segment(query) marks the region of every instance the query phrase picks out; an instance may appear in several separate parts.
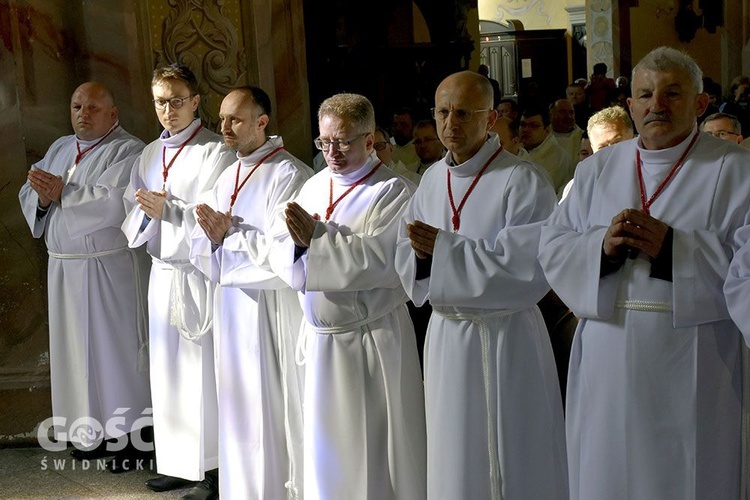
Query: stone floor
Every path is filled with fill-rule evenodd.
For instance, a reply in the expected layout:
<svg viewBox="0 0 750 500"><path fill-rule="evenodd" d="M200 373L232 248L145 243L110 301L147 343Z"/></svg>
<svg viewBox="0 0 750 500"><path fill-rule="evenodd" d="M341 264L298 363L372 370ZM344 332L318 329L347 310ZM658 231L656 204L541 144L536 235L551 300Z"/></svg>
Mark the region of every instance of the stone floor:
<svg viewBox="0 0 750 500"><path fill-rule="evenodd" d="M70 457L68 451L50 452L43 448L0 448L0 499L54 499L58 500L87 499L125 499L129 500L150 499L167 499L178 498L187 492L187 489L160 493L151 492L144 485L145 480L158 476L150 469L138 470L120 474L112 474L102 467L104 462L90 461L85 471L85 462L76 461Z"/></svg>

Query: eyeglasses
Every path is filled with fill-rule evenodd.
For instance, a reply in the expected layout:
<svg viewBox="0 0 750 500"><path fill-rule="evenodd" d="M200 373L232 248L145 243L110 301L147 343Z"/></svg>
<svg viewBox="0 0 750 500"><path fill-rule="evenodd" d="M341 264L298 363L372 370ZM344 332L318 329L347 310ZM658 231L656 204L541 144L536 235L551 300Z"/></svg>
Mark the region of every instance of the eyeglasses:
<svg viewBox="0 0 750 500"><path fill-rule="evenodd" d="M429 143L438 140L438 138L436 137L428 137L424 138L414 139L413 142L414 145L417 146L427 145Z"/></svg>
<svg viewBox="0 0 750 500"><path fill-rule="evenodd" d="M166 108L168 103L171 109L180 109L183 105L185 100L190 99L196 95L194 94L184 97L176 97L169 99L163 99L161 98L153 99L153 102L156 108L161 110Z"/></svg>
<svg viewBox="0 0 750 500"><path fill-rule="evenodd" d="M385 141L374 142L373 146L376 151L381 151L385 149L389 143Z"/></svg>
<svg viewBox="0 0 750 500"><path fill-rule="evenodd" d="M332 146L337 150L343 152L348 151L353 143L360 138L365 137L371 133L367 132L357 136L352 139L348 140L332 140L323 139L319 137L314 140L315 147L322 151L326 151Z"/></svg>
<svg viewBox="0 0 750 500"><path fill-rule="evenodd" d="M476 113L487 112L491 111L491 108L474 110L455 109L451 110L444 108L431 108L432 117L436 120L442 121L446 121L451 113L453 115L454 119L462 123L467 123L471 121Z"/></svg>
<svg viewBox="0 0 750 500"><path fill-rule="evenodd" d="M724 139L730 136L734 137L739 135L739 134L729 131L719 130L721 131L709 132L707 131L705 132L715 137L722 139Z"/></svg>

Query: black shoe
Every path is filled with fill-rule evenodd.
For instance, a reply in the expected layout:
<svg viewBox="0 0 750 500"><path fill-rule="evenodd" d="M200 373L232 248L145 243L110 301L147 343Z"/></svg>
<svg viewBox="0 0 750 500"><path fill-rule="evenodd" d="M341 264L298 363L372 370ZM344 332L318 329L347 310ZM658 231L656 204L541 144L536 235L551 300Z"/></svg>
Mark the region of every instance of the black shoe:
<svg viewBox="0 0 750 500"><path fill-rule="evenodd" d="M94 460L105 457L114 455L115 453L107 450L106 442L102 441L98 446L90 449L83 450L76 448L70 451L70 455L75 459L80 461L87 460Z"/></svg>
<svg viewBox="0 0 750 500"><path fill-rule="evenodd" d="M219 498L219 490L218 475L206 473L205 478L195 486L188 491L188 493L182 496L180 500L215 500Z"/></svg>
<svg viewBox="0 0 750 500"><path fill-rule="evenodd" d="M156 478L148 480L145 483L146 487L153 491L158 492L169 491L182 488L195 484L197 482L171 476L161 476Z"/></svg>

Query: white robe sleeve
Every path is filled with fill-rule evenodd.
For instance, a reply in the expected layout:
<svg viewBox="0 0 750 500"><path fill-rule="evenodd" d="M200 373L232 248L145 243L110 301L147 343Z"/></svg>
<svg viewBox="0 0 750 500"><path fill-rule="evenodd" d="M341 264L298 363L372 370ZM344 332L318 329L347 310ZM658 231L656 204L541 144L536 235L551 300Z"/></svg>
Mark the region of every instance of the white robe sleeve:
<svg viewBox="0 0 750 500"><path fill-rule="evenodd" d="M189 259L193 265L199 270L213 283L219 283L221 260L219 252L214 250L213 244L210 240L201 226L197 222L188 236L189 249ZM218 206L216 199L216 189L214 189L211 196L202 201L213 208Z"/></svg>
<svg viewBox="0 0 750 500"><path fill-rule="evenodd" d="M377 200L371 204L366 215L365 231L361 233L345 235L332 225L319 222L316 226L306 260L306 291L353 291L400 287L399 277L395 270L395 251L397 232L402 213L411 195L410 190L404 188L404 182L399 179L388 181L377 196Z"/></svg>
<svg viewBox="0 0 750 500"><path fill-rule="evenodd" d="M588 211L591 204L591 195L595 180L593 175L581 175L581 173L591 173L584 167L578 170L570 194L557 208L542 227L539 248L539 261L549 283L561 300L580 318L607 318L613 315L620 274L616 272L600 279L602 244L607 227L601 226L587 227Z"/></svg>
<svg viewBox="0 0 750 500"><path fill-rule="evenodd" d="M285 282L288 286L297 291L304 291L307 277L306 270L307 252L298 259L294 261L295 249L294 242L288 232L283 214L281 215L274 224L274 230L272 233L272 241L269 258L269 262L273 273Z"/></svg>
<svg viewBox="0 0 750 500"><path fill-rule="evenodd" d="M37 219L37 208L39 207L38 194L32 189L28 180L27 180L19 192L19 199L24 217L29 227L34 238L40 238L44 233L48 212L43 213L41 217ZM49 207L49 210L55 210L54 204Z"/></svg>
<svg viewBox="0 0 750 500"><path fill-rule="evenodd" d="M71 238L81 237L109 227L120 227L125 215L122 198L128 184L133 166L137 159L142 146L131 149L133 154L120 160L106 168L98 178L90 184L80 185L69 183L64 187L61 197L62 216Z"/></svg>
<svg viewBox="0 0 750 500"><path fill-rule="evenodd" d="M160 228L160 224L158 219L151 219L145 227L143 227L146 215L135 200L135 192L141 189L148 189L148 188L142 176L142 169L147 167L142 164L145 160L143 153L138 159L132 169L130 182L123 195L123 199L126 215L121 228L127 239L129 247L134 248L139 247L158 235Z"/></svg>
<svg viewBox="0 0 750 500"><path fill-rule="evenodd" d="M729 313L731 317L740 330L745 340L746 345L750 346L750 226L746 226L739 229L735 236L735 241L741 245L734 255L728 270L728 274L723 288Z"/></svg>
<svg viewBox="0 0 750 500"><path fill-rule="evenodd" d="M399 224L396 249L395 265L403 286L407 294L417 307L424 305L429 300L430 280L429 276L420 280L416 280L417 264L416 256L412 248L411 243L407 231L407 223L411 223L411 221L424 219L418 208L419 193L411 199L406 208Z"/></svg>
<svg viewBox="0 0 750 500"><path fill-rule="evenodd" d="M672 264L673 274L673 324L677 328L731 319L723 291L729 269L731 250L720 242L719 234L706 230L681 230L673 227L673 260Z"/></svg>
<svg viewBox="0 0 750 500"><path fill-rule="evenodd" d="M41 238L45 231L47 217L50 211L57 210L55 202L51 204L48 211L43 213L41 218L37 218L37 209L39 206L39 198L37 193L31 187L28 178L19 192L19 199L24 217L29 227L34 238ZM50 172L50 163L57 153L64 146L65 138L60 138L51 145L47 153L43 159L32 166L31 169L38 169Z"/></svg>
<svg viewBox="0 0 750 500"><path fill-rule="evenodd" d="M289 164L279 170L272 188L267 195L267 201L264 229L241 223L232 228L217 252L221 254L221 285L233 287L274 290L284 288L286 284L271 269L270 256L273 249L273 235L264 230L283 217L288 202L295 197L309 176L307 172Z"/></svg>
<svg viewBox="0 0 750 500"><path fill-rule="evenodd" d="M557 201L554 191L543 178L531 169L515 167L504 194L506 200L505 226L493 241L472 239L463 235L441 230L436 240L429 284L429 296L432 304L438 306L470 307L492 309L528 308L534 306L547 292L549 288L534 251L529 252L528 248L537 249L541 224L553 210Z"/></svg>

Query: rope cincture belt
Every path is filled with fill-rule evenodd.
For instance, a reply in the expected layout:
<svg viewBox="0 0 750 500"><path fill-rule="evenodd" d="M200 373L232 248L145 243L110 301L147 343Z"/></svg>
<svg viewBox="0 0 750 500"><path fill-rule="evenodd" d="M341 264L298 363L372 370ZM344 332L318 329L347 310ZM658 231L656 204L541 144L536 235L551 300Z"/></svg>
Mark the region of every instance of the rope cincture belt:
<svg viewBox="0 0 750 500"><path fill-rule="evenodd" d="M314 339L314 335L318 334L323 335L331 335L349 333L357 330L386 316L396 310L396 309L386 311L379 315L365 318L359 321L338 326L326 327L320 327L314 326L303 320L301 327L302 330L298 338L295 355L296 364L301 366L306 363L306 355L308 348L308 343Z"/></svg>
<svg viewBox="0 0 750 500"><path fill-rule="evenodd" d="M458 321L470 321L479 327L482 353L482 367L485 396L488 442L489 471L492 500L502 500L502 476L497 460L498 440L496 428L492 410L493 404L490 368L490 353L489 330L486 320L490 318L496 318L510 316L525 309L519 309L495 311L484 314L470 314L442 311L433 306L433 313L447 320Z"/></svg>
<svg viewBox="0 0 750 500"><path fill-rule="evenodd" d="M138 258L135 250L126 246L108 250L84 254L64 254L48 251L48 255L52 258L64 260L74 260L98 258L115 254L126 251L130 254L134 269L135 284L136 290L136 311L140 319L136 323L136 332L138 341L137 364L137 369L139 373L143 373L147 371L149 362L148 347L148 334L146 326L148 322L146 307L140 292L142 286L140 274L138 271L139 265Z"/></svg>
<svg viewBox="0 0 750 500"><path fill-rule="evenodd" d="M665 302L634 300L618 300L615 304L617 308L622 309L633 310L647 312L653 312L672 313L672 304Z"/></svg>

